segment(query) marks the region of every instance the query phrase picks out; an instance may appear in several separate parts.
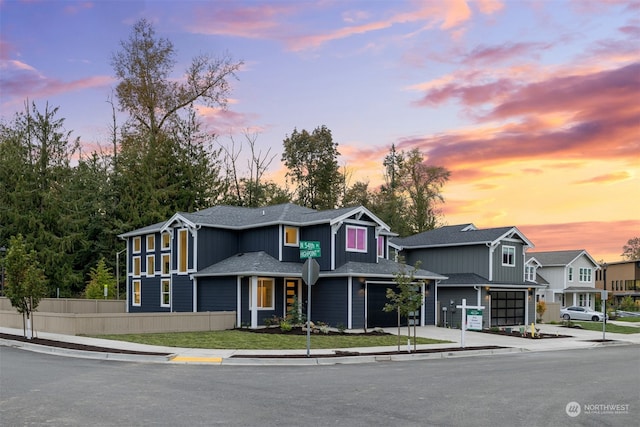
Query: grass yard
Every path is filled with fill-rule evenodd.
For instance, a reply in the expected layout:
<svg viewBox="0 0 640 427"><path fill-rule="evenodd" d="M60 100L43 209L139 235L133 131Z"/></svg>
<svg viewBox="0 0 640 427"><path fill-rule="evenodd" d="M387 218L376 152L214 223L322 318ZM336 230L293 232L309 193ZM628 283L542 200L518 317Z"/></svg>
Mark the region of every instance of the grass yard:
<svg viewBox="0 0 640 427"><path fill-rule="evenodd" d="M626 322L640 322L640 313L638 316L630 317L619 317L615 320L617 321Z"/></svg>
<svg viewBox="0 0 640 427"><path fill-rule="evenodd" d="M222 349L248 349L252 350L267 349L271 350L286 349L306 349L306 335L264 334L233 330L224 331L142 334L110 335L95 336L95 338L107 339L161 346L191 348ZM334 335L312 334L311 339L311 348L317 349L367 347L384 346L396 346L398 342L397 335L359 335L346 333L342 335ZM417 337L417 344L424 344L447 343L447 341ZM407 336L401 336L401 345L407 345Z"/></svg>
<svg viewBox="0 0 640 427"><path fill-rule="evenodd" d="M633 326L625 326L617 325L610 323L606 323L606 332L628 334L640 333L640 328ZM576 324L580 325L583 329L587 330L596 331L602 331L602 322L587 322L571 321L572 324Z"/></svg>

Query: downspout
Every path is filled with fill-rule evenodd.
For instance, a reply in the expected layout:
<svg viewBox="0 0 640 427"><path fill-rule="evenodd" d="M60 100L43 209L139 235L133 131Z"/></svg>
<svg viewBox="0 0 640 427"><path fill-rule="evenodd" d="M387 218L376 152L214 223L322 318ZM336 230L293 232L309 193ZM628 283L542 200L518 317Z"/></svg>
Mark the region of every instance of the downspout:
<svg viewBox="0 0 640 427"><path fill-rule="evenodd" d="M493 255L499 243L494 245L493 243L486 243L486 245L489 249L489 278L488 276L489 281L493 281Z"/></svg>
<svg viewBox="0 0 640 427"><path fill-rule="evenodd" d="M479 286L474 286L474 288L477 292L477 306L481 306L481 288L477 287Z"/></svg>
<svg viewBox="0 0 640 427"><path fill-rule="evenodd" d="M241 327L242 323L241 322L241 314L242 310L241 301L241 288L242 276L237 276L237 288L236 292L237 296L236 309L237 313L236 314L236 327Z"/></svg>

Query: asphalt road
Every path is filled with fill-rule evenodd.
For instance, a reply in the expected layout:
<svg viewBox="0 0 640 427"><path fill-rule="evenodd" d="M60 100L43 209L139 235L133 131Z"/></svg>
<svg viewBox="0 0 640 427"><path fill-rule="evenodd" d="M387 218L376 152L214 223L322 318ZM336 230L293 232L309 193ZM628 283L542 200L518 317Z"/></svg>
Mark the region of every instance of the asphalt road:
<svg viewBox="0 0 640 427"><path fill-rule="evenodd" d="M0 346L0 426L183 426L241 425L248 426L555 426L575 425L596 426L633 426L640 417L640 346L608 346L589 350L541 352L416 361L324 366L265 366L261 367L148 364L78 359L34 353Z"/></svg>

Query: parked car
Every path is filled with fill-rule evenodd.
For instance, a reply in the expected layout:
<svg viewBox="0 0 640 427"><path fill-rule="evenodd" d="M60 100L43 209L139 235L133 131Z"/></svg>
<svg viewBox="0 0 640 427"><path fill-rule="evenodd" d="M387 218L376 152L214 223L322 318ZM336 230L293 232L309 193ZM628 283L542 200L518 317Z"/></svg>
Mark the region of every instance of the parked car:
<svg viewBox="0 0 640 427"><path fill-rule="evenodd" d="M603 312L598 312L593 310L588 307L574 306L571 306L560 309L560 313L562 318L566 320L581 320L602 321L603 317Z"/></svg>

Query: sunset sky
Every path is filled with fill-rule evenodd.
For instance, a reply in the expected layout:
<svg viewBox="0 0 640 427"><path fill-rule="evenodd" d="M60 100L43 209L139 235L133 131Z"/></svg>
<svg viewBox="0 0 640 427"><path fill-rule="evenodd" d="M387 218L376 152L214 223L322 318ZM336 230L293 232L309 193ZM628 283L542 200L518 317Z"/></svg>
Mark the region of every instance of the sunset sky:
<svg viewBox="0 0 640 427"><path fill-rule="evenodd" d="M276 157L269 172L276 179L282 175L282 141L293 131L327 125L341 154L340 163L351 172L351 182L368 180L373 187L382 180L382 161L393 143L401 150L421 149L429 164L443 166L453 173L444 191L446 224L474 223L478 227L517 226L536 246L534 251L585 249L597 260L618 261L626 240L640 235L640 1L570 0L523 1L517 0L338 1L76 1L0 0L0 115L5 122L24 109L25 100L61 107L58 116L66 119L66 127L83 142L86 152L108 143L111 108L107 101L116 85L110 58L141 17L153 23L158 37L171 39L178 53L175 78L179 79L192 57L204 52L218 57L226 52L245 63L234 84L228 111L200 107L203 123L225 143L242 140L244 130L257 134L258 147Z"/></svg>

